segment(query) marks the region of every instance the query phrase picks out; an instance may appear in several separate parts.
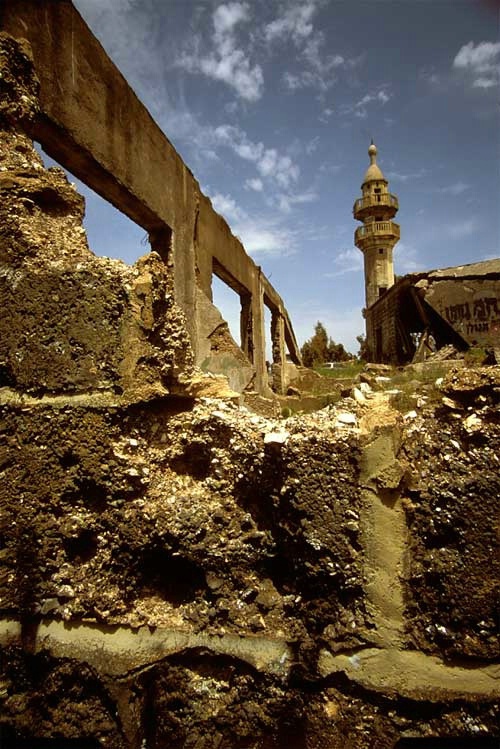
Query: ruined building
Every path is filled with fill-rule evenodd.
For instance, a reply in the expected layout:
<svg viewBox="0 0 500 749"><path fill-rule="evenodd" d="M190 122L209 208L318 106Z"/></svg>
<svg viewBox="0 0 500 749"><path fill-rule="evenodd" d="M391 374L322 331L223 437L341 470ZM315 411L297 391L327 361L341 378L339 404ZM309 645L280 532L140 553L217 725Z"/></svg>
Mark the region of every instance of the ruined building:
<svg viewBox="0 0 500 749"><path fill-rule="evenodd" d="M222 252L216 243L201 251L212 236L233 243L233 280L253 271L226 226L195 189L194 179L172 149L149 161L154 144L166 144L68 0L3 2L0 47L0 741L2 749L395 749L496 747L499 739L500 696L498 627L500 560L497 535L500 377L496 368L449 372L437 393L403 416L383 393L364 404L349 397L312 415L270 420L245 408L227 379L198 368L197 311L186 304L198 294L187 278L206 256L210 260L199 272L208 293L209 263ZM31 138L56 142L61 153L147 224L154 249L131 266L92 254L82 225L84 203L60 168L45 169ZM92 67L95 83L86 101L78 101L78 83ZM255 272L246 282L279 305L279 300ZM96 118L108 111L109 128L94 131L90 111ZM176 231L172 237L159 219L168 214ZM289 335L285 313L279 315L285 338ZM119 88L119 97L105 83L111 79ZM120 97L131 106L115 111ZM139 134L132 145L126 128Z"/></svg>
<svg viewBox="0 0 500 749"><path fill-rule="evenodd" d="M366 307L363 312L366 322L366 342L369 361L404 364L441 351L443 357L476 346L498 352L500 362L500 259L491 260L455 267L410 274L395 280L393 265L393 249L400 237L400 226L392 220L398 209L398 198L388 192L388 183L376 162L377 148L372 142L369 149L370 163L362 184L363 196L355 201L353 209L354 218L364 223L355 230L355 244L363 252L366 299Z"/></svg>
<svg viewBox="0 0 500 749"><path fill-rule="evenodd" d="M298 364L300 355L291 323L282 299L202 192L197 181L90 31L70 2L45 2L5 0L0 6L0 21L4 30L29 40L37 61L37 73L40 83L40 115L31 125L30 133L47 153L145 230L152 249L158 253L170 270L176 303L184 313L195 363L206 371L225 374L235 391L251 390L270 396L265 350L264 307L271 312L273 368L271 385L278 392L286 390L286 357ZM231 338L227 325L212 303L212 279L215 274L238 294L241 305L239 346Z"/></svg>

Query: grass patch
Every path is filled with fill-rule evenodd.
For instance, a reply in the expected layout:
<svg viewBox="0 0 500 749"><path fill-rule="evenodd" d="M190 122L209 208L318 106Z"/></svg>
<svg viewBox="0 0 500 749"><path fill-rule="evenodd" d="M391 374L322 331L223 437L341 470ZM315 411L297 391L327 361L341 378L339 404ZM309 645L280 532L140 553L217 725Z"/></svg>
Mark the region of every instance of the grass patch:
<svg viewBox="0 0 500 749"><path fill-rule="evenodd" d="M339 366L332 369L319 365L314 368L317 373L323 376L335 379L347 379L356 377L364 369L365 365L363 362L350 362L346 363L339 363Z"/></svg>

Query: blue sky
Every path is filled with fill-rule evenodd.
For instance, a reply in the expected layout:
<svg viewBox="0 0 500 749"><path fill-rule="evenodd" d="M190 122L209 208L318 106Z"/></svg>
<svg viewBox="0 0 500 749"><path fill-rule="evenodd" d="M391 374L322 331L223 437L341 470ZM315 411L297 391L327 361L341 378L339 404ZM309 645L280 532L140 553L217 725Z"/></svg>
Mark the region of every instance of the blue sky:
<svg viewBox="0 0 500 749"><path fill-rule="evenodd" d="M74 0L75 5L219 210L285 300L300 343L311 336L315 322L321 320L333 338L356 352L355 336L363 331L364 284L361 253L354 247L352 207L368 164L367 149L372 136L379 149L379 163L400 203L401 242L395 248L395 273L460 264L500 256L500 51L499 12L497 0L270 0ZM95 252L132 262L147 249L141 242L144 232L103 207L91 192L86 190L88 239ZM216 299L231 318L235 309L217 290Z"/></svg>

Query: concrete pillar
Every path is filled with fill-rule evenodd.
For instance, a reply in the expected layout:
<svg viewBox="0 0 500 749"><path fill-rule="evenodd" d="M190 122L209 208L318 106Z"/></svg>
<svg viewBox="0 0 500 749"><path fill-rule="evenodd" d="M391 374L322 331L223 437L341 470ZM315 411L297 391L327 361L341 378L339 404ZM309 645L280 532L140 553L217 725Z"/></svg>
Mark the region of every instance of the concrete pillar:
<svg viewBox="0 0 500 749"><path fill-rule="evenodd" d="M254 287L251 302L251 312L253 324L252 330L253 352L253 363L255 368L256 376L255 386L257 391L265 395L269 395L271 391L268 384L268 378L266 365L265 346L265 326L264 303L264 291L260 276L260 267L254 281Z"/></svg>
<svg viewBox="0 0 500 749"><path fill-rule="evenodd" d="M254 360L253 323L252 306L252 298L251 294L240 294L241 309L240 316L240 337L242 350L246 355L252 364Z"/></svg>
<svg viewBox="0 0 500 749"><path fill-rule="evenodd" d="M286 386L285 379L285 367L286 357L284 317L281 311L277 308L272 310L271 327L272 349L273 360L272 373L272 382L273 390L280 394L284 394Z"/></svg>

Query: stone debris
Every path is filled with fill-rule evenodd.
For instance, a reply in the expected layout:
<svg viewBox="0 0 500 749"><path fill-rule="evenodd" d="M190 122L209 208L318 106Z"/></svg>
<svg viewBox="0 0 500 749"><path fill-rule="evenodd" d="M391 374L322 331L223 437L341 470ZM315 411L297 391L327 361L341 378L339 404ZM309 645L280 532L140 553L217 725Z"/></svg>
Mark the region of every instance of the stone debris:
<svg viewBox="0 0 500 749"><path fill-rule="evenodd" d="M264 435L264 445L271 444L282 445L286 443L289 437L289 433L285 431L279 432L269 432Z"/></svg>

